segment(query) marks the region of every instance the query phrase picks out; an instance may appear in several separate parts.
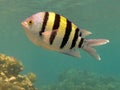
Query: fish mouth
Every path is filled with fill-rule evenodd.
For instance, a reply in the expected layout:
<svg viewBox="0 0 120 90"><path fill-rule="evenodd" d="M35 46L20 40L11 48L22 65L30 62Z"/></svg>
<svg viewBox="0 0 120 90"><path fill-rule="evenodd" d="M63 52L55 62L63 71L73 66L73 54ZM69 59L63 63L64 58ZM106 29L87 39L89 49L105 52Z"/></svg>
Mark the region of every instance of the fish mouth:
<svg viewBox="0 0 120 90"><path fill-rule="evenodd" d="M21 24L24 29L28 29L28 27L27 22L22 22Z"/></svg>
<svg viewBox="0 0 120 90"><path fill-rule="evenodd" d="M23 27L27 26L27 23L26 22L22 22L21 24Z"/></svg>

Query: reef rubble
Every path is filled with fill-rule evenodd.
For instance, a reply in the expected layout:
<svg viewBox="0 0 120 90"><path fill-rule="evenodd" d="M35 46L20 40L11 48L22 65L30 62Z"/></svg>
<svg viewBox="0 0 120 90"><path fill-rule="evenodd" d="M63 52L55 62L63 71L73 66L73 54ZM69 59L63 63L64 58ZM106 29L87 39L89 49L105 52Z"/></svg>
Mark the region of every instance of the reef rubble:
<svg viewBox="0 0 120 90"><path fill-rule="evenodd" d="M18 60L13 57L7 56L3 54L0 54L0 90L38 90L38 89L34 87L34 83L36 78L36 75L33 73L28 73L27 75L23 75L19 73L23 70L23 64Z"/></svg>

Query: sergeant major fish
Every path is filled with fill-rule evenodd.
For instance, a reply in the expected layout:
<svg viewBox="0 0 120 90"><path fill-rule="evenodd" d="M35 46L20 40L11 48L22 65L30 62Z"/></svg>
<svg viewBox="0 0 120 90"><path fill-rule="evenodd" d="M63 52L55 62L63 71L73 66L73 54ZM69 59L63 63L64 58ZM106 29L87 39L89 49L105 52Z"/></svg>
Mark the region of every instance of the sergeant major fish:
<svg viewBox="0 0 120 90"><path fill-rule="evenodd" d="M97 54L95 49L91 47L96 46L97 46L105 44L109 42L109 40L105 39L86 39L85 36L92 34L92 33L86 30L79 28L74 24L66 18L60 15L53 12L39 12L29 17L21 23L29 39L35 44L41 47L46 49L56 51L65 54L70 55L76 57L80 57L79 48L83 49L84 50L90 54L90 55L94 57L98 60L100 60L101 59L99 55Z"/></svg>

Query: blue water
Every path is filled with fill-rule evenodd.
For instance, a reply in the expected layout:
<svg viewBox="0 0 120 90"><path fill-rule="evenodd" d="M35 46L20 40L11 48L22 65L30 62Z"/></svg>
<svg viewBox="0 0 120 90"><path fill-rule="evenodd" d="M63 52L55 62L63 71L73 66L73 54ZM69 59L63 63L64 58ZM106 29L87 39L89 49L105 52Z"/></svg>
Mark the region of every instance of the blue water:
<svg viewBox="0 0 120 90"><path fill-rule="evenodd" d="M37 76L36 84L39 85L49 84L55 82L58 78L58 77L64 70L71 69L87 70L87 71L110 76L120 76L120 56L119 58L120 47L119 49L120 44L119 40L120 36L120 4L119 6L120 2L119 0L45 0L23 0L25 1L17 0L0 0L0 53L3 53L10 56L13 56L19 60L23 63L25 68L23 72L23 73L34 72ZM90 56L85 52L81 50L80 50L82 58L76 58L43 49L37 46L30 42L26 36L20 23L26 18L30 16L35 13L39 12L42 11L53 11L61 14L66 17L77 25L82 28L84 28L92 32L94 34L88 37L89 38L105 38L110 40L110 43L106 45L102 46L96 48L102 59L100 62L96 60Z"/></svg>

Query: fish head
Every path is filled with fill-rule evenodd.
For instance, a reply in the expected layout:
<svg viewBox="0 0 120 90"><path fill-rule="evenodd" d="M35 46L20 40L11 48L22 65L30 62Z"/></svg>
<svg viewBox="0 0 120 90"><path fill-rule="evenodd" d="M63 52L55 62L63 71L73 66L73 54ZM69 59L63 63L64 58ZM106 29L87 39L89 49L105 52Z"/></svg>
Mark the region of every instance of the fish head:
<svg viewBox="0 0 120 90"><path fill-rule="evenodd" d="M42 13L38 13L36 14L35 14L29 17L22 22L21 23L21 24L25 31L33 33L37 32L35 33L38 33L39 32L41 27L42 27L43 20L43 16Z"/></svg>
<svg viewBox="0 0 120 90"><path fill-rule="evenodd" d="M41 41L38 39L42 39L41 38L39 34L40 30L41 32L41 28L43 23L43 15L44 17L43 13L39 13L35 14L29 17L23 21L22 20L21 24L26 34L30 40L31 41L34 43L39 43L36 41Z"/></svg>

